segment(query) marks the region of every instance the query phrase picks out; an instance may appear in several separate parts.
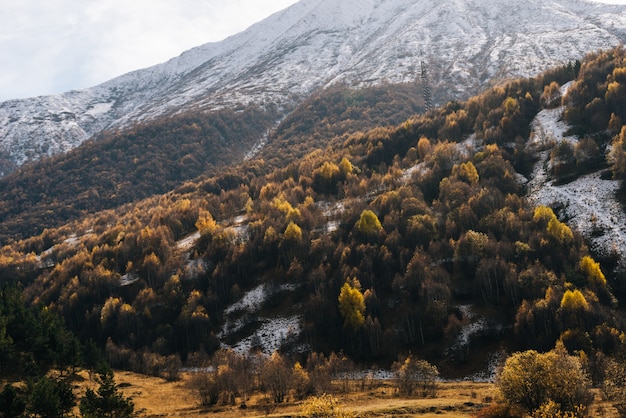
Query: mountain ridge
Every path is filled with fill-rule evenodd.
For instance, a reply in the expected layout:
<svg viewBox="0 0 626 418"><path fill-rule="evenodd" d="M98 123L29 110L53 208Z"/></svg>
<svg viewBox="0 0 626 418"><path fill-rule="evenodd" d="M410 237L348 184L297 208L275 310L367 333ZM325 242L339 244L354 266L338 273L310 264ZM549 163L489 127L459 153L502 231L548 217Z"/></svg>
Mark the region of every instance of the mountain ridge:
<svg viewBox="0 0 626 418"><path fill-rule="evenodd" d="M126 74L91 88L58 95L0 102L0 172L7 173L26 162L68 151L104 130L120 129L142 122L192 109L209 111L227 107L255 104L263 108L268 102L283 107L299 103L318 88L341 82L351 85L405 82L419 78L418 64L426 61L433 83L434 96L438 102L467 98L488 84L511 77L534 75L549 67L580 58L585 52L612 47L626 39L626 7L602 5L581 0L573 2L501 1L488 5L475 1L469 3L452 0L441 2L427 1L416 3L406 0L333 3L327 1L303 0L223 41L199 46L161 64ZM502 23L493 24L496 15Z"/></svg>

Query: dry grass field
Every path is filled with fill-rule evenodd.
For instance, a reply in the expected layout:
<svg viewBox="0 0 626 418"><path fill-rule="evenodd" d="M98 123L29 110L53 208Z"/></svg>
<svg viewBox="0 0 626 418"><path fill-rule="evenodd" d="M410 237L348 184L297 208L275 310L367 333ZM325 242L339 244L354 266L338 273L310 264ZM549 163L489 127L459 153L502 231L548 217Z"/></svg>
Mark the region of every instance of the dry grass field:
<svg viewBox="0 0 626 418"><path fill-rule="evenodd" d="M146 417L188 417L209 416L218 418L225 417L286 417L299 416L303 402L290 399L283 405L276 406L262 395L255 395L246 404L246 409L242 409L239 404L234 406L219 406L208 408L200 407L197 395L187 386L188 376L184 376L180 382L168 382L161 379L143 376L127 372L116 372L116 379L125 395L132 397L137 412ZM437 397L424 399L407 399L398 397L393 387L384 382L375 382L364 385L355 381L352 393L339 393L335 395L346 410L354 412L358 417L410 417L414 416L427 417L469 417L493 398L494 387L490 384L468 383L442 383Z"/></svg>
<svg viewBox="0 0 626 418"><path fill-rule="evenodd" d="M475 416L480 409L495 401L496 397L495 385L488 383L458 382L448 382L440 383L437 397L424 399L416 398L405 398L398 396L393 386L387 381L352 381L349 393L335 393L334 395L345 410L353 413L357 417L436 417L455 418ZM303 407L303 402L289 398L286 403L276 406L262 395L254 395L246 403L246 409L240 407L240 398L236 405L226 406L202 407L196 394L189 386L190 376L183 373L181 381L174 382L124 371L115 371L116 381L124 395L132 398L139 417L211 417L216 418L239 417L299 417ZM596 400L590 410L590 417L619 417L609 404L602 402L600 394L596 392ZM75 383L78 389L76 393L80 398L87 387L96 387L85 371L81 372Z"/></svg>
<svg viewBox="0 0 626 418"><path fill-rule="evenodd" d="M337 391L333 395L345 411L353 413L355 417L421 417L430 418L439 417L450 418L473 417L483 408L497 401L496 386L491 383L459 382L439 382L437 396L430 398L408 398L399 396L391 382L376 380L355 380L350 382L349 392L339 389L345 387L345 382L336 382ZM219 418L240 417L244 418L267 417L301 417L305 401L297 400L290 396L284 404L275 405L264 394L256 394L246 401L245 409L241 407L241 399L234 405L201 406L197 393L190 387L191 375L182 373L181 380L173 382L158 378L125 371L115 371L115 379L123 395L132 399L138 417L146 418L167 417L206 417ZM619 414L611 405L603 401L598 390L595 389L595 400L590 409L589 417L618 418ZM74 380L74 392L78 399L83 396L87 388L97 389L97 384L91 379L86 371L81 371ZM74 410L76 416L80 416L78 406Z"/></svg>

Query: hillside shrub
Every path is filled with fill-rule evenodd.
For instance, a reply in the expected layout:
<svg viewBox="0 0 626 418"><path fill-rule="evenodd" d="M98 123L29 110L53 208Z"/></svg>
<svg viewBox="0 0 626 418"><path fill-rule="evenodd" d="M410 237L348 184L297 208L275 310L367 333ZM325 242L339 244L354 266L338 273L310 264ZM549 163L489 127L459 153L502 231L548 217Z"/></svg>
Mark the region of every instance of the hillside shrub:
<svg viewBox="0 0 626 418"><path fill-rule="evenodd" d="M515 353L508 358L498 376L497 383L500 392L507 403L520 406L529 413L533 413L541 408L550 409L545 406L551 402L558 405L561 411L579 414L591 403L593 397L590 391L591 381L583 369L580 358L568 354L562 343L557 343L557 347L546 353L540 353L534 350Z"/></svg>
<svg viewBox="0 0 626 418"><path fill-rule="evenodd" d="M436 396L437 390L437 380L440 373L436 367L425 360L415 358L409 355L406 359L397 361L392 367L397 387L401 395L408 396L416 395L421 397Z"/></svg>
<svg viewBox="0 0 626 418"><path fill-rule="evenodd" d="M302 416L306 418L345 418L354 417L354 414L348 412L343 409L336 398L331 395L325 394L325 395L310 398L304 405L302 411Z"/></svg>

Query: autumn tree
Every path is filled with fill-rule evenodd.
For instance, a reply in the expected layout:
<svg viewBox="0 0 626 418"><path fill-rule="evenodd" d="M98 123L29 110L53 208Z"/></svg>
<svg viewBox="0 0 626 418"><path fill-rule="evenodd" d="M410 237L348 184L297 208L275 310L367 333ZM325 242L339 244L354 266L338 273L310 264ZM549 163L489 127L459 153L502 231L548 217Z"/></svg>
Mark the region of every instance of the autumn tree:
<svg viewBox="0 0 626 418"><path fill-rule="evenodd" d="M573 290L569 290L565 291L561 301L560 307L565 311L573 312L576 311L585 311L589 310L589 304L581 291L577 289Z"/></svg>
<svg viewBox="0 0 626 418"><path fill-rule="evenodd" d="M278 352L274 352L269 359L267 359L261 368L261 380L266 389L270 392L272 398L275 403L282 403L285 399L291 387L293 371L288 365L286 361Z"/></svg>
<svg viewBox="0 0 626 418"><path fill-rule="evenodd" d="M284 236L285 240L290 241L296 243L301 241L302 239L302 231L300 227L295 223L294 222L290 222L286 228L284 234Z"/></svg>
<svg viewBox="0 0 626 418"><path fill-rule="evenodd" d="M202 211L195 224L195 226L200 234L203 236L209 234L213 234L217 228L217 224L210 212L206 211Z"/></svg>
<svg viewBox="0 0 626 418"><path fill-rule="evenodd" d="M429 139L424 136L421 136L418 142L417 148L420 159L423 160L427 158L430 154L432 151L432 147L430 142Z"/></svg>
<svg viewBox="0 0 626 418"><path fill-rule="evenodd" d="M211 357L211 367L208 367L205 371L197 373L191 381L191 386L198 393L201 404L207 406L214 405L218 403L229 405L234 404L237 396L241 396L243 401L246 402L250 394L255 387L255 383L258 377L258 369L255 363L250 356L238 354L230 350L219 350Z"/></svg>
<svg viewBox="0 0 626 418"><path fill-rule="evenodd" d="M596 287L606 287L606 279L602 271L601 272L600 264L593 259L592 257L588 256L584 256L581 260L579 266L585 277L588 283Z"/></svg>
<svg viewBox="0 0 626 418"><path fill-rule="evenodd" d="M556 218L556 216L551 208L546 206L539 206L535 208L533 215L533 221L546 228L548 224L553 218Z"/></svg>
<svg viewBox="0 0 626 418"><path fill-rule="evenodd" d="M346 281L341 289L338 300L340 313L344 319L344 327L348 328L354 331L362 327L365 321L364 312L365 314L365 304L363 295L360 290L360 284L356 278Z"/></svg>
<svg viewBox="0 0 626 418"><path fill-rule="evenodd" d="M557 347L549 352L543 354L533 350L515 353L508 358L498 376L497 381L498 388L506 402L523 407L528 413L532 413L551 401L557 404L562 411L574 412L586 407L592 402L591 387L591 381L584 370L579 357L569 355L563 344L557 344Z"/></svg>
<svg viewBox="0 0 626 418"><path fill-rule="evenodd" d="M313 188L317 191L326 194L334 194L338 192L337 184L341 171L340 167L333 163L326 160L320 167L313 171ZM346 167L344 163L344 170Z"/></svg>
<svg viewBox="0 0 626 418"><path fill-rule="evenodd" d="M208 346L211 332L210 319L208 314L204 305L205 301L204 295L198 290L193 290L188 297L185 306L182 307L180 314L176 322L177 324L176 330L179 336L179 344L181 344L181 350L194 350L201 346Z"/></svg>
<svg viewBox="0 0 626 418"><path fill-rule="evenodd" d="M307 373L309 377L310 390L315 394L329 393L332 389L332 376L330 363L326 357L323 354L314 352L309 354L306 364L307 366Z"/></svg>
<svg viewBox="0 0 626 418"><path fill-rule="evenodd" d="M472 185L476 184L479 179L479 175L476 168L472 162L468 161L459 165L454 165L451 176L456 177L460 180Z"/></svg>
<svg viewBox="0 0 626 418"><path fill-rule="evenodd" d="M231 405L235 404L237 396L241 395L245 402L251 390L251 382L255 374L253 368L246 357L233 352L229 350L224 350L216 352L213 362L214 376L215 382L219 391L219 399L222 404L227 405Z"/></svg>
<svg viewBox="0 0 626 418"><path fill-rule="evenodd" d="M394 363L392 367L399 392L405 396L412 396L414 393L421 397L434 396L436 395L439 372L437 368L425 360L415 358L410 355L403 360L401 359Z"/></svg>
<svg viewBox="0 0 626 418"><path fill-rule="evenodd" d="M621 128L620 133L613 138L611 149L608 155L609 162L612 163L611 169L613 173L614 178L619 179L624 179L626 176L626 125Z"/></svg>
<svg viewBox="0 0 626 418"><path fill-rule="evenodd" d="M383 228L381 223L376 214L371 210L365 209L361 214L359 219L356 224L356 228L358 232L366 236L374 236L380 232Z"/></svg>
<svg viewBox="0 0 626 418"><path fill-rule="evenodd" d="M561 96L560 87L557 82L553 81L548 85L545 86L542 94L540 99L543 105L546 107L558 106L560 104Z"/></svg>
<svg viewBox="0 0 626 418"><path fill-rule="evenodd" d="M325 394L321 396L311 398L303 405L302 412L302 416L306 418L347 418L354 417L354 414L348 412L343 409L336 398L331 395Z"/></svg>
<svg viewBox="0 0 626 418"><path fill-rule="evenodd" d="M620 414L620 416L626 416L626 365L622 359L609 358L605 364L605 378L602 384L602 392L605 398L610 401Z"/></svg>
<svg viewBox="0 0 626 418"><path fill-rule="evenodd" d="M354 169L353 165L352 164L348 158L344 157L343 157L339 165L340 175L340 177L344 180L351 174L353 173Z"/></svg>
<svg viewBox="0 0 626 418"><path fill-rule="evenodd" d="M626 116L626 112L624 108L626 105L626 68L621 66L613 69L612 73L608 78L608 82L604 99L610 109L622 117Z"/></svg>
<svg viewBox="0 0 626 418"><path fill-rule="evenodd" d="M293 380L292 385L295 391L296 396L300 399L304 399L307 394L312 391L311 379L307 371L302 366L299 362L295 362L293 369Z"/></svg>
<svg viewBox="0 0 626 418"><path fill-rule="evenodd" d="M158 256L154 253L150 253L144 257L139 269L140 272L147 282L150 287L155 288L160 284L158 279L160 278L161 268L161 261Z"/></svg>
<svg viewBox="0 0 626 418"><path fill-rule="evenodd" d="M565 223L561 222L555 217L548 222L547 229L548 234L554 238L558 243L563 243L570 242L574 239L573 233L569 227Z"/></svg>

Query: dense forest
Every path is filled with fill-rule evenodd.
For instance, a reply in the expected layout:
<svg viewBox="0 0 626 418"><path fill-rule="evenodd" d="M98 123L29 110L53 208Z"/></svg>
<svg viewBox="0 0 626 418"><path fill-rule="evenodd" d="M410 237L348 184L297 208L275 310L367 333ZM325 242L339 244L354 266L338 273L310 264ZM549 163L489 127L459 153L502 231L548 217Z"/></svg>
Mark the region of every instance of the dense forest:
<svg viewBox="0 0 626 418"><path fill-rule="evenodd" d="M583 60L530 79L515 80L493 88L465 102L452 102L427 113L415 114L421 103L406 92L417 87L384 87L363 91L337 88L310 100L279 125L258 157L192 177L203 164L199 154L156 163L141 162L148 175L169 188L174 181L186 181L167 193L131 180L133 168L120 177L133 184L118 193L155 196L84 216L70 223L12 243L0 249L0 276L7 293L17 288L27 304L49 315L58 315L74 344L99 346L111 366L145 371L148 360L162 365L186 363L219 350L226 308L261 283L276 290L263 306L264 311L299 315L302 332L284 341L282 352L306 362L307 357L342 352L359 364L388 366L410 352L438 365L444 377L473 372L487 365L485 353L533 349L584 356L586 369L594 384L604 382L606 365L626 354L624 306L626 287L616 259L591 253L580 235L559 218L557 208L530 206L520 175L529 176L536 157L528 145L533 117L543 108L565 103L564 117L581 140L572 150L555 147L554 176L568 180L593 167L609 167L615 177L624 180L626 171L626 106L626 53L619 49L591 54ZM115 144L168 136L193 143L201 140L191 126L200 119L180 119L117 135ZM452 345L469 318L464 306L471 305L493 324L492 330L459 351ZM21 173L59 167L75 157L63 157L22 170L3 182L4 214L14 209L9 190L27 197L38 188L21 185ZM20 352L18 330L0 331L0 349ZM241 315L244 331L260 326L254 315ZM87 175L95 182L118 185L102 172ZM362 119L385 123L400 114L400 124L371 127ZM176 172L189 165L188 178L169 179L164 172ZM560 97L559 86L575 79L565 98ZM77 205L73 214L100 209ZM29 219L27 203L17 219ZM74 186L61 185L57 191L61 195ZM0 365L4 369L12 364L10 355ZM126 148L110 148L122 155ZM404 106L404 114L392 110ZM378 97L386 104L375 106Z"/></svg>
<svg viewBox="0 0 626 418"><path fill-rule="evenodd" d="M399 123L422 110L418 84L406 84L355 90L342 86L335 86L309 98L286 118L281 115L289 109L246 107L208 112L191 112L137 126L121 132L106 132L69 153L21 167L16 173L0 179L0 217L0 243L41 233L46 228L57 227L80 217L167 192L189 180L214 176L223 168L239 162L263 140L270 144L259 150L259 157L265 160L263 173L312 151L322 145L328 138L378 126Z"/></svg>

